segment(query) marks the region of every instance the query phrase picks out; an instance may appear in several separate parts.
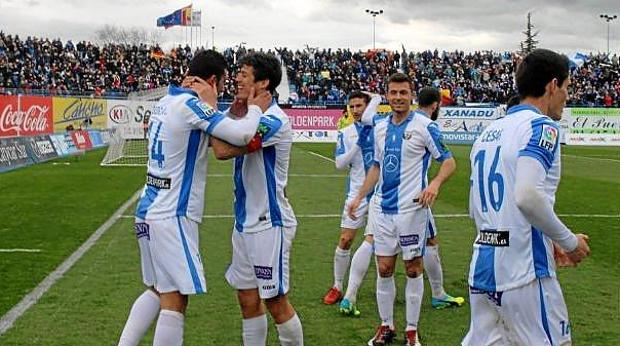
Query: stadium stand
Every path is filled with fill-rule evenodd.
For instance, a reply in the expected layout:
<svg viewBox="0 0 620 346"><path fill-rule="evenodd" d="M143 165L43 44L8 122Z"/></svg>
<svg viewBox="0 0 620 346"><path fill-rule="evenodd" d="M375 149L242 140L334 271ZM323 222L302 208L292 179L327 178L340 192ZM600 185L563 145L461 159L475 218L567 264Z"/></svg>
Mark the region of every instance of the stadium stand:
<svg viewBox="0 0 620 346"><path fill-rule="evenodd" d="M513 71L520 58L517 53L484 51L471 53L430 51L418 52L375 50L364 52L360 51L307 48L302 51L276 48L285 66L289 82L291 103L314 104L342 104L351 90L360 89L384 93L384 78L398 69L409 74L414 81L416 89L431 85L443 89L444 105L461 105L467 102L486 103L505 103L514 92L512 81ZM112 98L125 98L131 93L159 88L180 80L193 53L189 46L179 46L166 53L158 46L99 45L84 41L76 43L54 39L32 37L22 38L0 32L0 94L20 93L54 95L88 95ZM620 66L618 55L610 57L600 54L589 54L583 65L572 68L573 88L568 104L573 106L620 107ZM243 46L222 50L231 67L248 50ZM229 72L223 99L232 100L234 93L234 70Z"/></svg>

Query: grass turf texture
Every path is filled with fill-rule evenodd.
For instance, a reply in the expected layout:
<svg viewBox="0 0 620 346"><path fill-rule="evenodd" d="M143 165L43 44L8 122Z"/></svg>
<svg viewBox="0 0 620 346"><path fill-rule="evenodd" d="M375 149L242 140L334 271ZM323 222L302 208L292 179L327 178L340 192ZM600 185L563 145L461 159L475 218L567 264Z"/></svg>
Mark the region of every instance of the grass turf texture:
<svg viewBox="0 0 620 346"><path fill-rule="evenodd" d="M73 251L142 184L144 169L102 168L98 166L103 152L93 152L70 160L69 166L46 164L19 170L0 176L0 184L3 194L0 204L6 220L0 228L0 248L41 248L41 253L0 253L0 288L3 292L1 310L3 314ZM374 292L375 270L373 264L357 298L362 317L357 319L341 317L336 306L323 306L322 297L333 281L332 269L333 253L339 234L339 217L309 218L303 215L341 213L344 196L345 173L334 170L333 163L307 153L312 151L332 158L333 145L296 144L292 155L291 174L342 174L342 177L290 177L287 192L299 217L299 224L292 254L292 289L290 297L302 320L307 345L364 345L373 334L378 321ZM139 259L131 219L120 219L78 263L0 339L0 345L115 345L133 300L144 290L140 278ZM620 294L617 244L620 244L620 226L617 218L587 218L563 217L564 221L575 231L582 231L590 235L593 255L577 269L561 269L559 275L571 318L574 343L578 345L617 345L620 340ZM223 275L230 260L230 237L232 218L205 219L201 227L201 247L209 289L208 295L191 298L185 326L185 345L241 345L241 320L234 291L224 282ZM562 214L620 214L620 148L563 147L563 173L555 210ZM475 228L467 217L437 219L446 290L451 294L467 297L467 274ZM435 312L430 306L430 289L427 283L420 321L421 340L426 345L457 345L469 328L469 306ZM459 167L455 176L443 187L434 214L467 214L469 167L467 146L452 146ZM232 214L232 177L210 177L207 186L206 215ZM402 265L398 263L396 277L398 293L395 308L398 338L402 339L404 324L404 275ZM231 163L211 160L209 174L228 174L232 168ZM268 345L277 345L277 333L270 322ZM152 344L152 329L143 340L142 345ZM354 249L361 239L359 233Z"/></svg>

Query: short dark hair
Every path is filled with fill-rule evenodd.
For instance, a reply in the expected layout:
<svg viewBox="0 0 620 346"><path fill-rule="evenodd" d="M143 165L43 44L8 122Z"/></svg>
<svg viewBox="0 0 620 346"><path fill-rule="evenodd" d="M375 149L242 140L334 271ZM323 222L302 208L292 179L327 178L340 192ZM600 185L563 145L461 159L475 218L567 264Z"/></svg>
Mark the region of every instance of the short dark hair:
<svg viewBox="0 0 620 346"><path fill-rule="evenodd" d="M411 78L407 75L403 73L397 72L389 76L388 83L388 90L389 88L389 84L392 83L399 83L408 82L410 86L410 87L413 91L413 84Z"/></svg>
<svg viewBox="0 0 620 346"><path fill-rule="evenodd" d="M435 88L431 87L424 87L419 91L417 100L420 107L426 107L431 105L435 102L440 103L441 97L439 90Z"/></svg>
<svg viewBox="0 0 620 346"><path fill-rule="evenodd" d="M506 109L508 109L519 104L520 103L520 99L519 95L515 95L517 94L514 95L508 99L506 106Z"/></svg>
<svg viewBox="0 0 620 346"><path fill-rule="evenodd" d="M536 49L527 55L522 61L517 68L515 80L519 95L523 100L527 97L540 97L544 95L546 85L554 79L557 79L559 85L563 84L568 77L569 73L569 62L567 57L546 49Z"/></svg>
<svg viewBox="0 0 620 346"><path fill-rule="evenodd" d="M267 80L269 81L268 90L274 95L277 87L280 83L282 78L282 73L279 60L272 54L260 52L250 52L242 57L239 61L238 66L243 66L245 65L253 67L254 73L254 81L260 81Z"/></svg>
<svg viewBox="0 0 620 346"><path fill-rule="evenodd" d="M224 56L214 50L202 50L198 52L189 63L188 74L190 76L195 76L205 80L215 75L218 81L224 77L227 65Z"/></svg>
<svg viewBox="0 0 620 346"><path fill-rule="evenodd" d="M359 90L352 91L348 98L350 100L356 98L358 98L363 99L366 104L368 104L370 100L370 97L366 94Z"/></svg>

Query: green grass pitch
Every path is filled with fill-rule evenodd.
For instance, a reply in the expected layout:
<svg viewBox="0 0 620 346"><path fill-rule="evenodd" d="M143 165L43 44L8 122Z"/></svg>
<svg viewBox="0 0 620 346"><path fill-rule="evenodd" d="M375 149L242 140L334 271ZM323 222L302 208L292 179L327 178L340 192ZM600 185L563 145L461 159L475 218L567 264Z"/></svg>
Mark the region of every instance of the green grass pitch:
<svg viewBox="0 0 620 346"><path fill-rule="evenodd" d="M100 150L81 156L21 169L0 175L0 249L29 248L42 250L34 253L0 252L0 315L4 314L66 258L125 201L142 185L145 173L143 168L103 168L98 165L105 152ZM557 196L556 212L573 215L561 217L571 229L590 234L592 255L577 269L560 269L559 275L570 314L574 345L620 345L620 225L620 148L563 147L562 180ZM331 284L333 252L339 235L339 217L311 217L315 215L340 215L344 199L345 172L335 170L332 162L308 153L313 152L332 158L333 144L295 144L292 156L288 193L299 220L297 236L293 244L290 298L303 322L306 345L365 345L378 323L375 295L375 270L373 264L359 293L358 302L362 315L358 319L340 317L336 306L322 305L322 297ZM115 345L133 300L142 292L138 252L130 218L120 218L63 278L58 282L0 338L0 345ZM208 282L208 294L190 299L185 328L185 345L241 345L241 319L234 292L225 282L223 275L230 260L231 217L206 218L201 226L201 249ZM467 273L475 230L468 217L437 217L446 290L451 294L467 297ZM430 308L430 289L427 283L420 321L421 342L425 345L458 345L468 329L469 307L436 311ZM469 167L467 146L451 146L457 160L457 174L443 187L434 210L435 215L467 214ZM205 214L232 215L232 163L211 160L207 185ZM396 278L398 293L395 308L395 321L400 339L404 325L404 273L399 262ZM271 321L267 344L277 346L277 335ZM152 345L152 328L141 344ZM582 215L616 215L612 217L586 217ZM359 233L354 250L362 238ZM131 207L125 214L134 213Z"/></svg>

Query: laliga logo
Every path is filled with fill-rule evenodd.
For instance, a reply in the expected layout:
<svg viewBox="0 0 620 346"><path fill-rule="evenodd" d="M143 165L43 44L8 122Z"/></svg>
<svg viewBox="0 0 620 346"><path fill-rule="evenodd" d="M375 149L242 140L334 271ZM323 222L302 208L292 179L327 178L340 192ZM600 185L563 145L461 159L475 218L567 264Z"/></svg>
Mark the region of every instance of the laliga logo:
<svg viewBox="0 0 620 346"><path fill-rule="evenodd" d="M46 115L50 108L46 106L32 105L25 111L17 110L13 111L13 106L10 104L5 107L0 115L0 132L15 131L19 136L21 132L28 132L32 133L37 132L44 132L49 127Z"/></svg>

